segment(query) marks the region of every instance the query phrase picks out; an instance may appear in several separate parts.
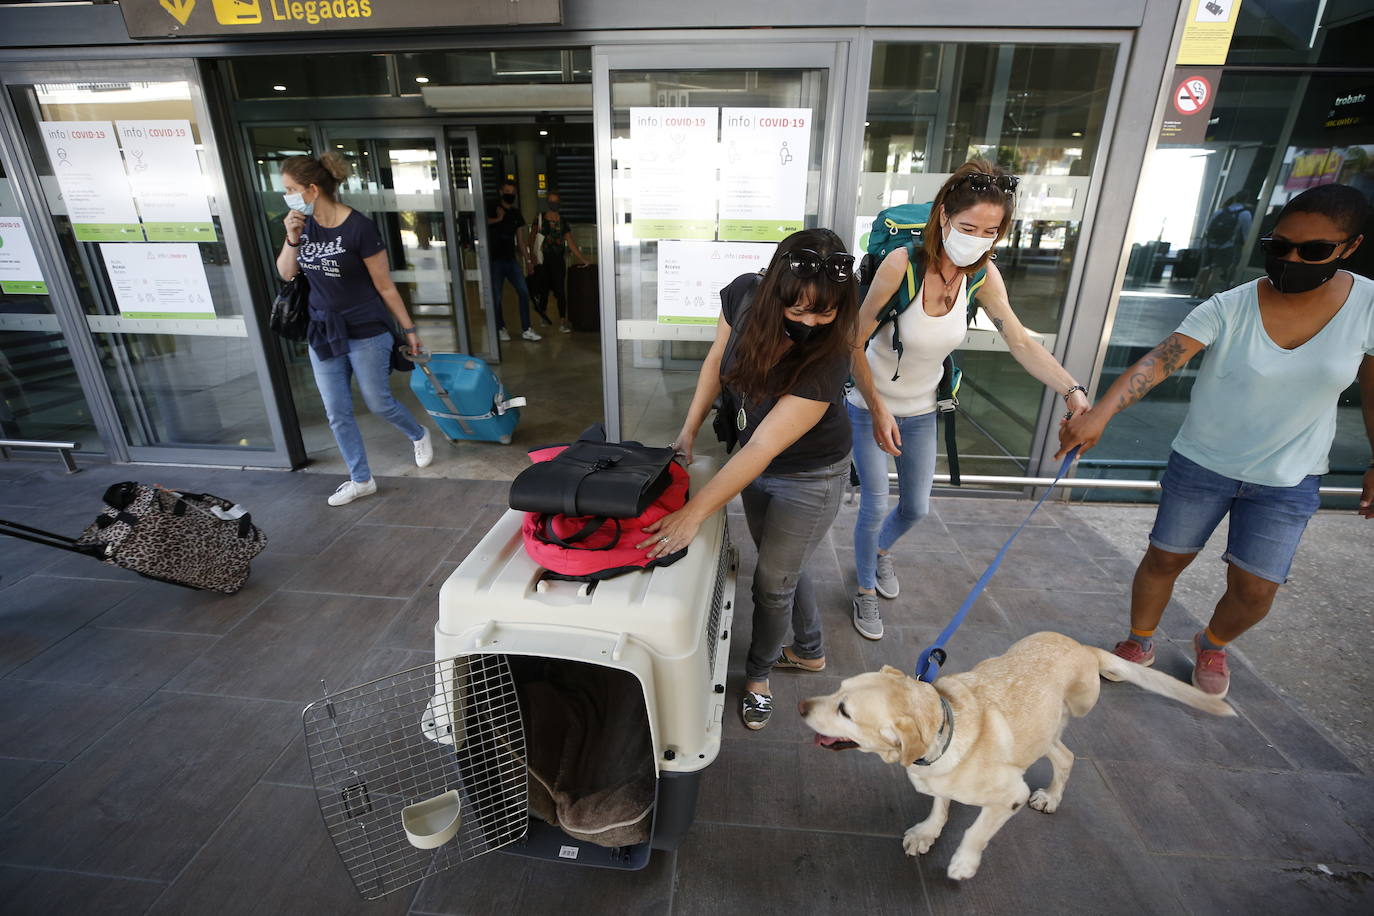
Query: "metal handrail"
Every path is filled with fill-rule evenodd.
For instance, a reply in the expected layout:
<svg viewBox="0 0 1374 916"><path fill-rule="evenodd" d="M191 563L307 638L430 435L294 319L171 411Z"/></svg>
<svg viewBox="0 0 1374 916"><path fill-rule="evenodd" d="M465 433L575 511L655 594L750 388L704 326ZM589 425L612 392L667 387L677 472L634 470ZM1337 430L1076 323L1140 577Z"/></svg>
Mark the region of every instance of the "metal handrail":
<svg viewBox="0 0 1374 916"><path fill-rule="evenodd" d="M1068 478L1058 480L1048 477L1032 477L960 474L963 484L988 484L1019 488L1028 487L1050 487L1079 489L1155 490L1160 488L1159 481L1104 479ZM1361 488L1326 486L1319 488L1320 495L1331 496L1359 496L1362 492ZM936 474L933 482L937 484L950 484L949 474ZM889 481L897 481L897 473L889 473Z"/></svg>

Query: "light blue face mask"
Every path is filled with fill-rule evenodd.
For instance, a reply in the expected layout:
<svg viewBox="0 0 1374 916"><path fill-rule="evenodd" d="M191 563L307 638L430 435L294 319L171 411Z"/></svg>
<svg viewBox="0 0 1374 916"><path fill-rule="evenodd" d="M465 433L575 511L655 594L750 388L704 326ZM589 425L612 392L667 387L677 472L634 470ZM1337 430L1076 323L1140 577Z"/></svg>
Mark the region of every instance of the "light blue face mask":
<svg viewBox="0 0 1374 916"><path fill-rule="evenodd" d="M282 195L287 206L292 210L300 212L306 216L310 216L313 212L314 206L313 202L309 203L305 202L301 193L290 193Z"/></svg>

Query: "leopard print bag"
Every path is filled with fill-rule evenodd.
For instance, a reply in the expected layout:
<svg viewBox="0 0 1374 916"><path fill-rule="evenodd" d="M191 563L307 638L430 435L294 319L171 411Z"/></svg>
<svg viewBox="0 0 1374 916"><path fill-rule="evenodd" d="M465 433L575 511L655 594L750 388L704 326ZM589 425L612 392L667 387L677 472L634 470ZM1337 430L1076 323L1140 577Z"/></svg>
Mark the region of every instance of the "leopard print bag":
<svg viewBox="0 0 1374 916"><path fill-rule="evenodd" d="M109 487L104 496L107 507L76 541L79 545L103 547L103 561L154 579L195 588L230 593L238 591L249 576L251 560L266 547L266 536L251 522L251 516L230 501L208 494L186 493L125 481Z"/></svg>

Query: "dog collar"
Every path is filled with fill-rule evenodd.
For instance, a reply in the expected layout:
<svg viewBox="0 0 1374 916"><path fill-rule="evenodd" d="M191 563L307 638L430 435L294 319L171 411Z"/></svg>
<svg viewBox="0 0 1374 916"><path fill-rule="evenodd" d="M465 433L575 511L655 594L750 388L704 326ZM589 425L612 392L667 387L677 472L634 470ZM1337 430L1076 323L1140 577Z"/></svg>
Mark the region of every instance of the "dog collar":
<svg viewBox="0 0 1374 916"><path fill-rule="evenodd" d="M938 761L949 748L954 732L954 719L951 706L944 697L940 696L942 712L942 722L936 737L937 741L943 733L944 739L937 753L931 758L923 757L914 761L916 766L928 766Z"/></svg>

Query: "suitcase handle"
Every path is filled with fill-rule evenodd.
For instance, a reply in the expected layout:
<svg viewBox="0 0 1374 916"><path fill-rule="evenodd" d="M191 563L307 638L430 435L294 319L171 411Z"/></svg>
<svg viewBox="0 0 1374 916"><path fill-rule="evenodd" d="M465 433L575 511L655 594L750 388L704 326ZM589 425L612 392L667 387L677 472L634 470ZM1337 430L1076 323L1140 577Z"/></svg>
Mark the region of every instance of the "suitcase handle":
<svg viewBox="0 0 1374 916"><path fill-rule="evenodd" d="M0 519L0 534L96 558L101 560L105 560L105 548L99 545L84 545L71 538L11 521Z"/></svg>

